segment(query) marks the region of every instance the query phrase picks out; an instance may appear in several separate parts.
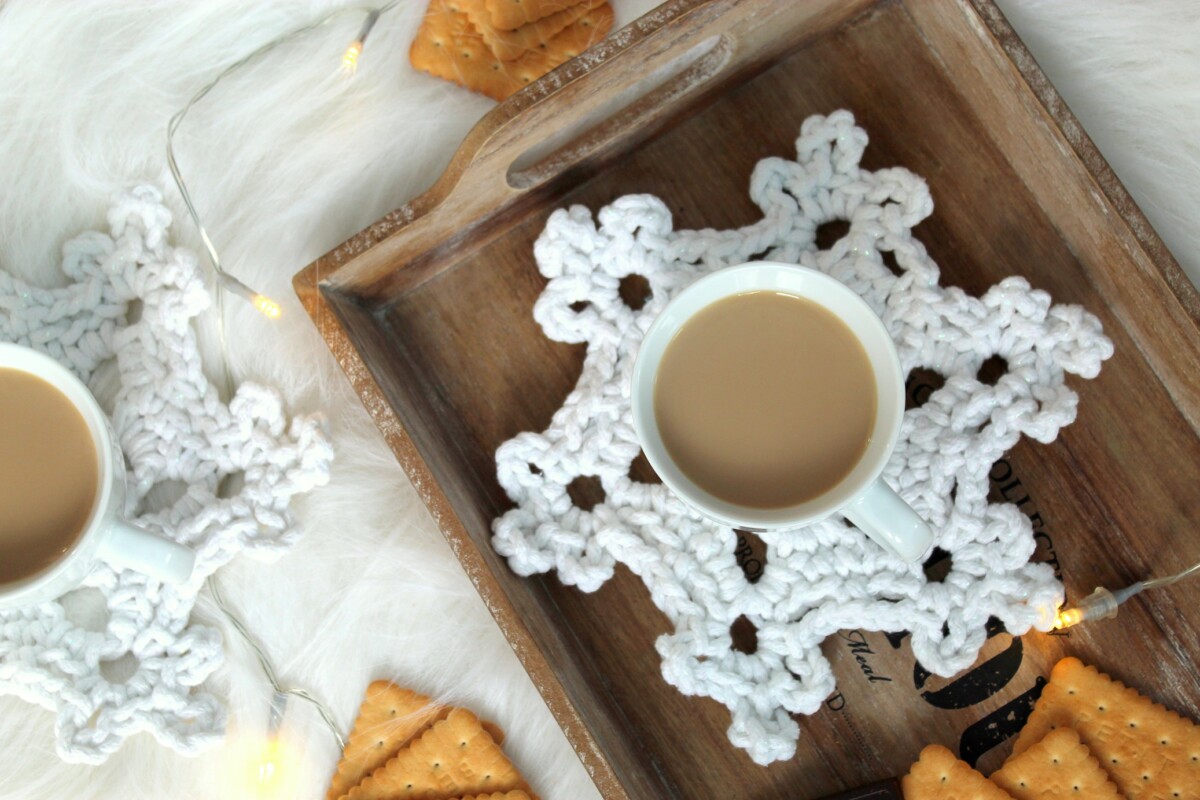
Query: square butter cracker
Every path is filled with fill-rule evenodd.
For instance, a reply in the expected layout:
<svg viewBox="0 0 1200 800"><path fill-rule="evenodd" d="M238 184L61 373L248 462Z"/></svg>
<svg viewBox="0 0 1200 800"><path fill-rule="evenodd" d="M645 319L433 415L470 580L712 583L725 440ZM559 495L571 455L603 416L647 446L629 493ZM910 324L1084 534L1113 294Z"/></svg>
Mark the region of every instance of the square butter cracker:
<svg viewBox="0 0 1200 800"><path fill-rule="evenodd" d="M1065 658L1054 667L1051 677L1014 746L1014 753L1024 752L1056 728L1072 727L1122 793L1131 800L1200 800L1200 727L1074 658Z"/></svg>
<svg viewBox="0 0 1200 800"><path fill-rule="evenodd" d="M1059 728L1049 732L1041 741L1010 757L1001 768L990 776L990 780L1018 800L1052 800L1056 798L1076 798L1090 800L1121 800L1122 796L1105 771L1072 728Z"/></svg>
<svg viewBox="0 0 1200 800"><path fill-rule="evenodd" d="M417 69L458 84L470 90L501 100L577 55L606 36L612 25L613 13L610 6L602 5L589 11L541 47L527 52L516 60L503 62L496 58L481 36L470 24L467 15L451 10L446 0L432 0L410 50L410 61Z"/></svg>
<svg viewBox="0 0 1200 800"><path fill-rule="evenodd" d="M347 800L445 800L481 794L521 791L533 797L528 785L475 715L463 709L454 708L445 719L438 722L349 792Z"/></svg>
<svg viewBox="0 0 1200 800"><path fill-rule="evenodd" d="M496 57L502 61L511 61L550 42L554 37L593 9L605 4L607 0L576 0L574 5L511 31L500 30L492 25L484 0L446 0L447 6L453 10L465 14L472 26L485 42Z"/></svg>
<svg viewBox="0 0 1200 800"><path fill-rule="evenodd" d="M997 786L941 745L929 745L923 749L917 762L913 764L908 774L902 778L901 785L905 800L1012 800L1012 796Z"/></svg>
<svg viewBox="0 0 1200 800"><path fill-rule="evenodd" d="M389 760L411 740L449 712L448 708L435 704L427 697L397 686L387 681L375 681L369 685L353 728L347 740L342 758L337 767L326 796L327 800L338 800L364 778Z"/></svg>
<svg viewBox="0 0 1200 800"><path fill-rule="evenodd" d="M499 792L491 794L485 794L465 796L455 800L531 800L530 795L523 791L517 790L507 792Z"/></svg>
<svg viewBox="0 0 1200 800"><path fill-rule="evenodd" d="M579 0L484 0L491 23L496 28L502 30L513 30L542 19L576 4Z"/></svg>

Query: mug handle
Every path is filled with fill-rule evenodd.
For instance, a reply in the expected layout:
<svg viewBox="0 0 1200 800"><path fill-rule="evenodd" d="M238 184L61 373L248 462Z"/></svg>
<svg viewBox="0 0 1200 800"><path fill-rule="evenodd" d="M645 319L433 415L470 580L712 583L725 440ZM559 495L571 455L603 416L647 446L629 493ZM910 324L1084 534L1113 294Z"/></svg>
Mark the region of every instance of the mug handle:
<svg viewBox="0 0 1200 800"><path fill-rule="evenodd" d="M906 562L915 562L928 550L933 540L933 534L928 524L893 490L881 478L877 478L861 495L840 511L845 517L874 541Z"/></svg>
<svg viewBox="0 0 1200 800"><path fill-rule="evenodd" d="M99 553L101 559L114 566L128 568L167 583L182 584L192 576L196 555L190 548L117 519L110 522L112 530L101 546Z"/></svg>

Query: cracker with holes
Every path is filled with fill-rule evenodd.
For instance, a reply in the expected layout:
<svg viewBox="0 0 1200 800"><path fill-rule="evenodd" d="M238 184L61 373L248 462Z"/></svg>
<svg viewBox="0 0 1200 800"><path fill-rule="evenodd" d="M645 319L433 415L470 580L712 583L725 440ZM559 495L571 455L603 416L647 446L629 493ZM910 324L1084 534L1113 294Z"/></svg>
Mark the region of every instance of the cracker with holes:
<svg viewBox="0 0 1200 800"><path fill-rule="evenodd" d="M913 764L908 774L902 778L901 785L905 800L1012 800L1011 796L964 762L955 757L953 753L941 745L929 745L923 749L917 762Z"/></svg>
<svg viewBox="0 0 1200 800"><path fill-rule="evenodd" d="M579 0L569 7L511 31L499 29L493 26L484 0L446 0L446 5L452 10L466 15L471 25L484 41L496 57L502 61L513 61L529 51L543 47L562 31L592 10L606 4L606 0Z"/></svg>
<svg viewBox="0 0 1200 800"><path fill-rule="evenodd" d="M499 30L514 30L538 21L559 12L575 4L579 0L483 0L492 25Z"/></svg>
<svg viewBox="0 0 1200 800"><path fill-rule="evenodd" d="M1072 727L1113 781L1121 793L1132 800L1200 798L1200 727L1074 658L1066 658L1059 662L1014 746L1014 753L1018 754L1030 749L1053 729Z"/></svg>
<svg viewBox="0 0 1200 800"><path fill-rule="evenodd" d="M1072 728L1059 728L1049 732L1042 740L1020 753L1011 756L1002 767L990 776L990 780L1018 800L1052 800L1056 798L1086 798L1090 800L1119 800L1122 796L1113 782Z"/></svg>
<svg viewBox="0 0 1200 800"><path fill-rule="evenodd" d="M445 719L436 723L347 794L348 800L452 800L463 797L520 791L533 797L528 785L475 715L463 709L454 708Z"/></svg>
<svg viewBox="0 0 1200 800"><path fill-rule="evenodd" d="M387 681L376 681L370 684L326 796L327 800L338 800L365 777L383 765L414 738L449 713L449 708L435 704L427 697L399 687Z"/></svg>
<svg viewBox="0 0 1200 800"><path fill-rule="evenodd" d="M417 69L458 84L470 90L501 100L577 55L606 36L613 23L613 10L606 4L592 9L540 47L529 51L515 60L503 62L494 55L482 37L471 25L466 15L452 10L446 0L432 0L410 50L410 61Z"/></svg>
<svg viewBox="0 0 1200 800"><path fill-rule="evenodd" d="M507 792L500 792L484 795L474 795L461 797L461 800L531 800L530 795L523 791L517 790Z"/></svg>

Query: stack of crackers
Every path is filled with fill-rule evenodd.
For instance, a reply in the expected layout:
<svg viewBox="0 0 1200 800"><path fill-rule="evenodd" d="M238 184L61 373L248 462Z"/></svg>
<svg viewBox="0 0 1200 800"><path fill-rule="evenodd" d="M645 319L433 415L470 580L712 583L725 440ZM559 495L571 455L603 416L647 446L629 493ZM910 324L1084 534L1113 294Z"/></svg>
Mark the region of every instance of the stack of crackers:
<svg viewBox="0 0 1200 800"><path fill-rule="evenodd" d="M501 100L577 55L605 37L613 25L613 10L605 0L431 0L428 9L410 51L410 62L418 69L496 99Z"/></svg>
<svg viewBox="0 0 1200 800"><path fill-rule="evenodd" d="M1013 755L988 779L939 745L927 746L901 784L906 800L942 799L1029 800L1045 798L1159 800L1197 800L1200 796L1200 727L1074 658L1060 660L1014 746Z"/></svg>
<svg viewBox="0 0 1200 800"><path fill-rule="evenodd" d="M385 681L374 681L369 687L326 796L329 800L538 800L526 782L500 748L504 733L492 723L482 721L468 710L433 704L429 698Z"/></svg>

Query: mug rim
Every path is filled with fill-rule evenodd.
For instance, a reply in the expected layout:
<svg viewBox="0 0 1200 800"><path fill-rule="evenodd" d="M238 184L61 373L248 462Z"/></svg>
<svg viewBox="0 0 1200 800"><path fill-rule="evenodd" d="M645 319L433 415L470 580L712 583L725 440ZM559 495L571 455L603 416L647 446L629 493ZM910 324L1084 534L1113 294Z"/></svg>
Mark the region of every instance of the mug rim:
<svg viewBox="0 0 1200 800"><path fill-rule="evenodd" d="M109 505L113 489L111 475L112 444L108 434L107 419L91 391L76 375L52 357L32 348L12 343L0 342L0 369L12 369L30 374L48 383L68 400L84 420L91 435L97 462L97 488L92 507L78 537L67 552L40 571L19 580L0 584L0 599L7 601L17 600L23 595L34 594L73 568L89 549L102 526L100 522Z"/></svg>
<svg viewBox="0 0 1200 800"><path fill-rule="evenodd" d="M660 478L683 502L705 516L729 527L762 531L786 529L823 519L854 502L879 478L899 438L904 409L904 382L896 347L882 320L860 295L841 282L818 270L784 262L756 261L731 266L706 275L683 289L660 311L644 335L632 369L630 392L634 431L644 454ZM756 508L723 501L693 483L674 462L661 440L653 411L653 391L663 352L678 331L700 311L730 296L764 290L789 294L816 302L846 324L865 350L875 376L877 405L875 423L866 451L844 479L825 492L800 504L779 508ZM824 295L836 295L840 303L857 310L853 320L813 295L817 290L797 288L812 285ZM680 308L701 303L681 317ZM873 337L871 342L864 341L864 329ZM695 299L706 294L712 295L702 302Z"/></svg>

